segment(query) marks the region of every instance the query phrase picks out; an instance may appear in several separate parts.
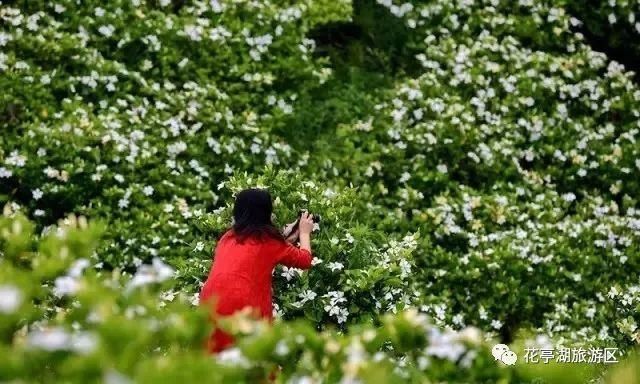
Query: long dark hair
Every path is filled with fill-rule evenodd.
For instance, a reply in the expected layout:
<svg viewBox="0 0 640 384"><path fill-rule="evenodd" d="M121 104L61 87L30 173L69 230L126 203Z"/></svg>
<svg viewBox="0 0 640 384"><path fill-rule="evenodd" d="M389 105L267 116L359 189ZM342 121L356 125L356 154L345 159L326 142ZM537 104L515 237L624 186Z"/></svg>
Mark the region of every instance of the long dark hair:
<svg viewBox="0 0 640 384"><path fill-rule="evenodd" d="M247 189L238 193L236 196L233 213L234 221L232 228L236 238L240 243L249 238L254 238L260 240L269 237L284 241L284 237L272 221L272 217L273 205L270 193L264 189Z"/></svg>

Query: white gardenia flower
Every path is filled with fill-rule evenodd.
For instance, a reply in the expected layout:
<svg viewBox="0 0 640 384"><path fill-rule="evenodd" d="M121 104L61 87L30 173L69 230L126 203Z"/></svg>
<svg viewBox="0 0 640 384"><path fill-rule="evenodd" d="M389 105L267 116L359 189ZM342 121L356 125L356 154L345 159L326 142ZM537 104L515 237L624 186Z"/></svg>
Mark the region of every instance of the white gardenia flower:
<svg viewBox="0 0 640 384"><path fill-rule="evenodd" d="M233 347L234 348L229 348L222 351L216 355L217 362L222 364L229 365L234 365L242 367L248 367L249 363L245 356L244 356L239 348Z"/></svg>
<svg viewBox="0 0 640 384"><path fill-rule="evenodd" d="M399 265L401 272L401 276L399 276L403 279L410 275L411 271L411 264L405 259L401 259L399 263Z"/></svg>
<svg viewBox="0 0 640 384"><path fill-rule="evenodd" d="M344 292L338 291L331 291L322 296L329 299L329 303L324 306L324 310L331 316L336 317L338 323L342 323L346 322L349 313L346 308L341 308L339 304L347 302L344 296Z"/></svg>
<svg viewBox="0 0 640 384"><path fill-rule="evenodd" d="M129 384L133 383L133 381L119 372L113 370L109 370L104 374L103 379L103 383L106 384Z"/></svg>
<svg viewBox="0 0 640 384"><path fill-rule="evenodd" d="M8 34L4 32L0 32L0 46L4 46L10 41L13 39L12 35Z"/></svg>
<svg viewBox="0 0 640 384"><path fill-rule="evenodd" d="M199 305L200 301L200 294L197 292L191 296L190 303L195 306Z"/></svg>
<svg viewBox="0 0 640 384"><path fill-rule="evenodd" d="M110 37L114 34L115 30L115 27L112 25L104 25L100 27L99 26L98 31L99 33L106 37Z"/></svg>
<svg viewBox="0 0 640 384"><path fill-rule="evenodd" d="M53 327L45 329L32 331L28 334L26 340L26 344L31 348L49 351L68 350L81 354L87 354L92 352L96 349L98 342L97 338L93 333L87 332L68 333L63 327Z"/></svg>
<svg viewBox="0 0 640 384"><path fill-rule="evenodd" d="M160 298L161 300L166 301L173 301L177 293L175 291L169 290L171 291L168 291L161 293Z"/></svg>
<svg viewBox="0 0 640 384"><path fill-rule="evenodd" d="M18 151L14 151L10 153L10 154L5 160L5 164L10 165L12 165L18 167L24 167L24 166L26 162L26 157L22 155L19 154Z"/></svg>
<svg viewBox="0 0 640 384"><path fill-rule="evenodd" d="M347 309L343 308L336 314L336 318L339 324L345 323L347 320L349 313Z"/></svg>
<svg viewBox="0 0 640 384"><path fill-rule="evenodd" d="M337 195L337 193L331 189L327 189L323 192L323 196L329 199L331 199Z"/></svg>
<svg viewBox="0 0 640 384"><path fill-rule="evenodd" d="M302 376L300 377L294 377L290 379L289 383L292 384L313 384L317 382L309 376Z"/></svg>
<svg viewBox="0 0 640 384"><path fill-rule="evenodd" d="M90 266L90 261L84 258L82 258L77 260L73 263L69 269L68 274L68 276L75 277L79 277L86 268Z"/></svg>
<svg viewBox="0 0 640 384"><path fill-rule="evenodd" d="M37 201L38 200L42 198L43 194L43 192L39 189L34 189L36 190L32 190L32 195L33 199Z"/></svg>
<svg viewBox="0 0 640 384"><path fill-rule="evenodd" d="M183 152L187 150L187 145L184 141L179 141L174 143L167 146L167 151L170 157L174 157Z"/></svg>
<svg viewBox="0 0 640 384"><path fill-rule="evenodd" d="M145 186L142 191L145 196L151 196L154 192L154 188L151 186Z"/></svg>
<svg viewBox="0 0 640 384"><path fill-rule="evenodd" d="M345 235L345 239L348 243L352 244L353 243L355 239L353 237L350 233L348 233Z"/></svg>
<svg viewBox="0 0 640 384"><path fill-rule="evenodd" d="M276 355L281 356L286 356L290 351L290 350L287 344L282 340L276 344L275 351Z"/></svg>
<svg viewBox="0 0 640 384"><path fill-rule="evenodd" d="M282 271L281 276L286 278L287 281L289 281L296 277L296 275L300 276L302 274L302 270L300 269L294 268L290 268L286 266L282 268Z"/></svg>
<svg viewBox="0 0 640 384"><path fill-rule="evenodd" d="M473 344L480 344L482 341L482 335L481 331L477 328L472 326L468 326L458 332L458 336L461 340L469 342Z"/></svg>
<svg viewBox="0 0 640 384"><path fill-rule="evenodd" d="M452 361L457 361L466 350L465 346L459 341L459 335L452 331L442 331L434 327L429 329L429 345L424 352L428 355Z"/></svg>
<svg viewBox="0 0 640 384"><path fill-rule="evenodd" d="M327 267L333 271L333 272L341 270L345 267L344 266L342 263L338 262L331 262L327 264Z"/></svg>
<svg viewBox="0 0 640 384"><path fill-rule="evenodd" d="M313 301L317 296L317 295L314 291L310 290L305 290L299 294L299 298L300 297L302 302Z"/></svg>
<svg viewBox="0 0 640 384"><path fill-rule="evenodd" d="M87 332L78 332L73 334L72 334L69 347L72 350L78 353L83 355L88 354L92 352L96 349L98 343L98 339L93 333Z"/></svg>
<svg viewBox="0 0 640 384"><path fill-rule="evenodd" d="M71 341L71 335L66 330L61 327L55 327L31 332L27 335L26 342L28 347L50 351L63 350L68 349Z"/></svg>
<svg viewBox="0 0 640 384"><path fill-rule="evenodd" d="M0 285L0 313L9 314L13 313L19 308L22 303L23 299L23 295L20 289L12 285Z"/></svg>
<svg viewBox="0 0 640 384"><path fill-rule="evenodd" d="M145 285L155 283L162 282L174 276L175 270L166 264L160 259L156 257L152 261L151 265L146 264L139 267L136 273L127 286L127 289L129 289Z"/></svg>
<svg viewBox="0 0 640 384"><path fill-rule="evenodd" d="M74 294L78 292L80 288L80 283L75 277L69 276L62 276L55 279L53 293L57 297L61 297Z"/></svg>
<svg viewBox="0 0 640 384"><path fill-rule="evenodd" d="M479 310L478 308L478 312L480 319L481 320L487 320L487 310L482 306L481 305Z"/></svg>
<svg viewBox="0 0 640 384"><path fill-rule="evenodd" d="M13 173L9 170L4 167L0 167L0 178L7 178L11 177Z"/></svg>
<svg viewBox="0 0 640 384"><path fill-rule="evenodd" d="M340 291L331 291L326 294L323 296L330 299L332 303L336 303L345 302L346 300L344 297L344 292Z"/></svg>

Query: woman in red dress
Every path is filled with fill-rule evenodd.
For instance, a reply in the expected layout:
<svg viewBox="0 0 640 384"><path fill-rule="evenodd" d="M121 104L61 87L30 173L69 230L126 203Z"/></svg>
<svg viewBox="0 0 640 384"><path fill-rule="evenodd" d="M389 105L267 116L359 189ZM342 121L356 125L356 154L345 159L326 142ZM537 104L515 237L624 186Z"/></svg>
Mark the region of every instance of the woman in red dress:
<svg viewBox="0 0 640 384"><path fill-rule="evenodd" d="M212 306L214 318L229 316L240 310L248 308L261 318L272 320L272 271L277 264L304 269L310 269L312 258L310 238L313 227L313 216L304 212L299 221L298 229L286 239L272 222L272 198L266 190L256 189L249 189L241 192L236 197L233 214L235 223L219 240L216 247L212 266L208 277L200 293L200 302ZM233 337L216 327L209 340L208 346L209 352L216 353L232 345ZM291 243L299 237L300 248Z"/></svg>

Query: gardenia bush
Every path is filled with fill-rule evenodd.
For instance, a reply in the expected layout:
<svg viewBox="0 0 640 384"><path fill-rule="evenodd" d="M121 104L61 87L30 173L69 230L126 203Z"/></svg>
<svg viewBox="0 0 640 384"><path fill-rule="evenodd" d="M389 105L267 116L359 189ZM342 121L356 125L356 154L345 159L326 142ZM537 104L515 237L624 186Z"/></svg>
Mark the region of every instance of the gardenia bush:
<svg viewBox="0 0 640 384"><path fill-rule="evenodd" d="M88 257L97 247L103 227L100 223L88 223L85 217L69 216L40 236L35 233L33 223L6 208L0 219L0 278L0 352L0 379L4 381L48 382L169 383L179 380L210 383L248 383L263 380L275 372L279 381L297 383L320 382L414 382L418 380L492 382L503 380L527 380L541 377L556 383L580 383L599 374L590 366L581 377L570 373L559 374L551 369L533 370L528 366L508 367L495 362L490 353L491 344L477 328L469 327L456 331L435 327L426 315L413 310L380 316L378 326L364 322L352 327L347 335L330 329L320 332L308 321L280 322L270 325L239 314L233 319L224 320L221 325L237 337L237 345L213 357L203 352L203 343L211 329L208 308L195 307L187 295L170 293L178 283L174 270L157 259L150 265L142 265L131 279L116 271L105 273L91 269ZM608 382L617 383L631 376L634 362L614 371Z"/></svg>
<svg viewBox="0 0 640 384"><path fill-rule="evenodd" d="M235 171L270 164L292 167L305 158L292 156L293 150L280 133L298 96L324 83L331 69L312 57L313 43L304 33L317 23L347 18L349 5L333 1L286 6L267 2L238 1L231 6L216 2L194 2L177 10L169 1L145 2L124 0L107 2L31 2L23 8L2 5L3 30L0 41L4 53L0 57L3 115L6 133L0 140L2 193L10 193L12 202L24 206L41 225L52 224L67 211L110 219L107 234L111 239L99 253L105 268L135 266L154 257L184 257L199 237L188 222L221 204L215 186Z"/></svg>
<svg viewBox="0 0 640 384"><path fill-rule="evenodd" d="M406 236L400 239L389 239L381 232L373 230L359 223L358 194L354 189L335 190L323 188L312 181L304 180L293 172L277 172L268 168L262 176L254 177L245 175L231 178L220 186L234 193L247 188L268 186L275 199L275 219L283 226L288 221L294 221L300 209L305 209L322 218L314 230L312 268L308 273L294 268L280 267L275 271L276 312L286 318L303 316L320 326L327 323L341 325L352 323L376 321L377 315L387 312L396 312L416 304L418 289L411 278L413 265L412 253L417 245L416 234ZM232 199L227 206L205 217L202 224L212 231L212 237L218 237L228 228L231 221ZM208 272L209 262L203 264L202 270L195 270L192 275L201 276ZM181 273L190 273L183 269Z"/></svg>
<svg viewBox="0 0 640 384"><path fill-rule="evenodd" d="M532 339L558 346L613 346L631 356L638 341L639 254L640 89L632 71L589 45L604 22L612 47L625 40L632 52L637 3L625 2L519 1L498 0L405 2L389 1L118 0L106 2L61 0L0 3L0 204L6 208L0 227L0 381L65 382L255 382L278 370L282 382L513 381L581 382L598 375L613 383L634 379L635 360L607 374L599 367L574 376L500 365L487 352L487 343L504 342L519 352ZM199 309L197 295L210 267L217 238L231 225L230 206L238 189L267 186L275 198L276 224L284 227L303 208L323 217L313 236L314 266L309 272L280 268L274 272L277 322L272 328L237 319L238 347L216 358L204 354L203 344L210 330L207 308Z"/></svg>
<svg viewBox="0 0 640 384"><path fill-rule="evenodd" d="M267 324L241 317L223 325L239 337L239 346L213 358L205 353L202 346L210 330L207 308L194 307L186 295L168 294L177 282L173 269L157 259L150 265L141 265L131 279L116 271L105 273L92 270L88 257L95 250L103 227L99 224L89 224L84 217L69 216L41 237L33 233L33 223L5 208L5 215L0 218L0 277L0 348L3 358L0 362L0 379L4 381L22 380L37 382L83 382L101 380L107 383L197 381L217 383L255 382L277 369L279 378L302 382L310 380L349 381L360 377L386 381L425 377L448 378L475 376L482 379L496 378L501 375L477 329L469 328L460 333L440 330L430 324L425 316L414 311L381 318L382 327L367 325L358 326L347 336L330 331L319 333L307 322Z"/></svg>
<svg viewBox="0 0 640 384"><path fill-rule="evenodd" d="M572 33L573 18L562 9L525 1L513 10L501 2L455 3L445 1L401 9L382 1L416 33L416 56L425 70L419 77L403 80L378 103L375 116L338 127L339 143L330 160L313 165L330 164L326 171L362 185L368 196L368 211L377 213L377 222L384 231L398 233L417 229L421 234L420 244L414 254L416 278L423 282L424 309L442 322L456 327L477 323L511 341L518 329L531 327L570 342L635 345L637 315L611 301L622 292L618 285L636 285L637 277L627 271L636 267L638 256L638 180L635 176L640 168L638 145L640 90L623 67L585 45L581 35Z"/></svg>
<svg viewBox="0 0 640 384"><path fill-rule="evenodd" d="M640 51L640 47L635 40L640 34L640 21L638 18L640 14L640 4L636 1L628 1L608 0L606 1L597 1L588 3L573 1L566 3L567 8L581 20L579 28L585 30L596 39L600 39L613 47L626 56L631 60L637 60Z"/></svg>

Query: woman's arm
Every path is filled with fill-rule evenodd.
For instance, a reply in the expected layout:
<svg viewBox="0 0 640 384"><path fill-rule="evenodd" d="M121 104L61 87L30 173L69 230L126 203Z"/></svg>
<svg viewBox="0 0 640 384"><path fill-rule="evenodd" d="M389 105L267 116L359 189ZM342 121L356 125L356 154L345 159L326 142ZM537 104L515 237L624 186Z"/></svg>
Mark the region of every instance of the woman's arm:
<svg viewBox="0 0 640 384"><path fill-rule="evenodd" d="M309 251L311 254L311 239L310 239L314 224L313 220L313 216L307 212L304 212L300 218L299 229L299 236L300 248Z"/></svg>
<svg viewBox="0 0 640 384"><path fill-rule="evenodd" d="M292 244L288 243L282 243L284 247L281 251L279 258L277 262L290 268L309 269L311 265L313 257L309 250L296 247Z"/></svg>
<svg viewBox="0 0 640 384"><path fill-rule="evenodd" d="M289 243L284 243L284 249L281 250L281 255L278 261L279 263L289 267L304 269L308 269L311 267L312 257L310 234L313 229L313 216L304 212L300 219L299 230L300 233L299 238L300 246L299 248Z"/></svg>

